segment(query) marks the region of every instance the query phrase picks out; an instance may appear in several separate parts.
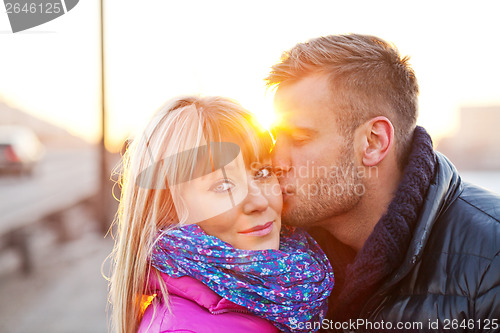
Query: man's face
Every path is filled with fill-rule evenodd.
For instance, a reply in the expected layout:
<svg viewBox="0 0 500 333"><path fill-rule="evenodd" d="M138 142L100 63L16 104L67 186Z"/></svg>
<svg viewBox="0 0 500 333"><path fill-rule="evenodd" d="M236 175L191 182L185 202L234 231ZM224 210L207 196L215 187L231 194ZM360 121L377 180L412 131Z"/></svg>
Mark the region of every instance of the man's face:
<svg viewBox="0 0 500 333"><path fill-rule="evenodd" d="M358 176L354 161L354 148L352 142L347 142L346 138L339 133L335 112L342 112L333 107L332 98L327 77L323 75L310 75L296 82L281 86L276 91L274 103L279 122L275 129L277 140L273 157L273 164L277 172L282 189L284 202L282 219L284 223L300 226L314 226L331 217L341 215L352 209L359 201L364 188Z"/></svg>

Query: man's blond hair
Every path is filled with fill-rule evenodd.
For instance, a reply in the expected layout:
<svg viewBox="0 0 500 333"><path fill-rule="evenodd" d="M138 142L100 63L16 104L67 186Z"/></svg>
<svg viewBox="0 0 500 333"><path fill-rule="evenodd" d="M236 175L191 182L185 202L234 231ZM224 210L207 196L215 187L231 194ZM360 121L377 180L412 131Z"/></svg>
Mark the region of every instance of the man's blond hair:
<svg viewBox="0 0 500 333"><path fill-rule="evenodd" d="M399 167L404 168L411 146L411 142L418 114L418 85L414 72L408 63L409 57L402 57L394 46L379 38L365 35L351 34L347 35L335 35L320 37L298 44L288 51L284 52L279 63L274 66L266 79L267 87L277 87L295 82L311 74L327 74L330 83L332 100L332 108L336 113L337 124L348 142L352 141L354 131L358 126L372 118L380 115L388 117L395 129L396 147Z"/></svg>

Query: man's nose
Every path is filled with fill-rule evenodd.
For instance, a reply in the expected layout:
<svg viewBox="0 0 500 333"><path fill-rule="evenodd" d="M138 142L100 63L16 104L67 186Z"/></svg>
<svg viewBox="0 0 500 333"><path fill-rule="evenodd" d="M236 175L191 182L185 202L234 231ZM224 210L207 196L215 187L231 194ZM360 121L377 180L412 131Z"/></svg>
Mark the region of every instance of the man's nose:
<svg viewBox="0 0 500 333"><path fill-rule="evenodd" d="M291 168L290 153L288 145L284 140L277 140L271 155L273 167L275 172L278 177L283 175L290 171Z"/></svg>
<svg viewBox="0 0 500 333"><path fill-rule="evenodd" d="M249 214L261 212L266 210L269 205L269 201L258 184L257 184L255 180L251 180L248 184L248 192L247 196L244 201L243 206L243 210L245 214Z"/></svg>

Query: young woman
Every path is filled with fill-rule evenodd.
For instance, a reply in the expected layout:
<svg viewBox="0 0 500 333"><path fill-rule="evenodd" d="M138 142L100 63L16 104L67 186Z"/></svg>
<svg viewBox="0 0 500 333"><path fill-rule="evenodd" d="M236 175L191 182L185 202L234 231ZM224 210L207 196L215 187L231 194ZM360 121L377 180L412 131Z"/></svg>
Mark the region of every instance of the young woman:
<svg viewBox="0 0 500 333"><path fill-rule="evenodd" d="M120 205L118 216L118 236L113 253L114 265L111 286L114 326L118 332L279 332L313 332L306 323L322 321L327 307L327 300L334 283L332 270L326 257L311 237L301 230L282 226L280 216L282 205L281 190L271 167L270 154L273 144L270 134L258 126L253 116L234 101L219 97L186 97L172 100L159 110L140 135L134 140L125 154Z"/></svg>

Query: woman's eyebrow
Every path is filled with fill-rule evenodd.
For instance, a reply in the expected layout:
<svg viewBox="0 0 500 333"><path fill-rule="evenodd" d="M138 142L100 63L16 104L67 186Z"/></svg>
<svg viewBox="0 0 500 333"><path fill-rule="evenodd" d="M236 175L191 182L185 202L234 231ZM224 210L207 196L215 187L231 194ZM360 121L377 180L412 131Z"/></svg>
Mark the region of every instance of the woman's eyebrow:
<svg viewBox="0 0 500 333"><path fill-rule="evenodd" d="M236 170L240 169L240 166L235 165L235 163L230 163L223 167L215 170L214 171L201 176L199 178L204 181L207 180L207 181L214 180L221 177L228 178L227 176L228 172L232 172Z"/></svg>

